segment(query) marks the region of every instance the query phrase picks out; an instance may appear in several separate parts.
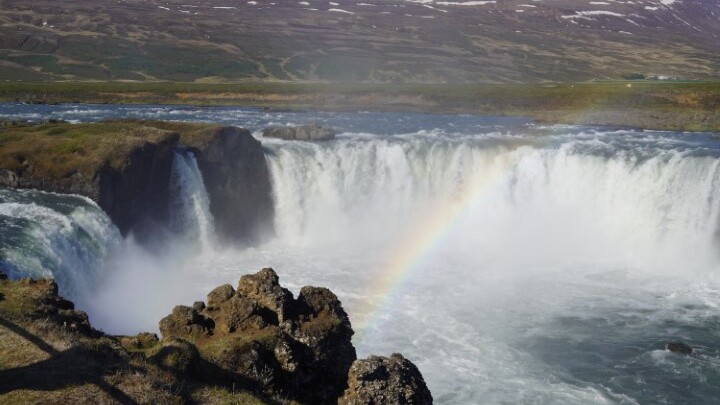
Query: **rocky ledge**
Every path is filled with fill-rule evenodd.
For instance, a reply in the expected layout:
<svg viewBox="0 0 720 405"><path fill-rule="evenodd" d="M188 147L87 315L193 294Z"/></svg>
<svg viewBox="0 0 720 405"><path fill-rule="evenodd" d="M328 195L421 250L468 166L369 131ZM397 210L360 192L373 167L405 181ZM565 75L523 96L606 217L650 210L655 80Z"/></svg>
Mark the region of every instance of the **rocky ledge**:
<svg viewBox="0 0 720 405"><path fill-rule="evenodd" d="M320 125L316 123L311 123L298 126L274 126L266 128L262 131L264 137L281 139L286 140L321 141L325 141L334 139L336 134L335 130Z"/></svg>
<svg viewBox="0 0 720 405"><path fill-rule="evenodd" d="M246 129L205 124L196 124L150 121L109 121L92 124L72 124L60 122L0 128L0 187L29 188L53 192L83 195L92 199L106 212L123 235L133 232L140 237L154 233L168 225L171 193L171 172L175 151L190 150L194 153L210 198L210 209L218 225L216 232L223 240L242 241L270 231L273 213L272 194L269 171L261 145Z"/></svg>
<svg viewBox="0 0 720 405"><path fill-rule="evenodd" d="M432 404L432 397L417 367L399 354L358 360L351 339L353 332L349 319L337 297L327 288L304 286L297 298L279 284L277 274L271 269L263 269L257 274L242 276L237 286L223 285L208 293L207 302L197 302L190 306L178 306L160 322L161 338L149 333L123 337L108 336L92 328L83 312L73 309L72 303L58 296L54 281L10 280L0 274L0 403L44 402L49 403L227 403L270 404Z"/></svg>

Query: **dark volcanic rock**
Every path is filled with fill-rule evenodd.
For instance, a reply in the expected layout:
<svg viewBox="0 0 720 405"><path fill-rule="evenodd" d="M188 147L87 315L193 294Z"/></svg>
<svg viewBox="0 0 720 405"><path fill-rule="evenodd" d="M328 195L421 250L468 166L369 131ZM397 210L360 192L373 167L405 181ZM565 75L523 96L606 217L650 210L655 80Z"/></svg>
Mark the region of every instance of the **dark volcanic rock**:
<svg viewBox="0 0 720 405"><path fill-rule="evenodd" d="M202 135L201 143L191 137L183 138L183 143L188 143L196 153L197 159L210 200L210 209L215 219L216 232L225 240L250 242L272 232L272 223L274 211L269 168L260 142L256 140L248 130L235 127L224 127L212 129Z"/></svg>
<svg viewBox="0 0 720 405"><path fill-rule="evenodd" d="M15 339L27 340L28 344L37 345L41 351L22 350L17 357L24 365L0 371L0 396L16 389L42 390L32 395L42 403L112 403L187 403L223 402L236 392L257 396L257 403L341 404L430 404L432 399L417 369L400 355L358 361L351 340L353 332L348 317L336 296L326 288L304 287L297 299L279 285L277 274L271 269L264 269L255 274L243 277L237 291L229 285L218 287L209 294L208 305L198 301L192 307L178 306L160 322L162 340L150 332L131 336L107 336L91 328L84 313L74 310L72 303L57 295L57 284L49 280L0 280L0 330L6 350L13 347ZM101 392L82 390L71 397L58 396L62 391L96 383L109 397L98 397Z"/></svg>
<svg viewBox="0 0 720 405"><path fill-rule="evenodd" d="M328 397L338 397L342 392L335 391L335 387L346 387L346 374L339 374L339 370L348 370L357 357L355 349L351 343L353 332L350 321L339 300L331 291L325 288L307 286L302 288L297 301L302 321L294 332L296 339L304 344L310 349L315 360L322 369L333 370L338 370L338 373L326 373L319 376L319 383L326 388L322 395Z"/></svg>
<svg viewBox="0 0 720 405"><path fill-rule="evenodd" d="M278 275L271 268L266 268L253 275L245 275L241 277L238 287L237 292L242 295L256 302L261 307L267 310L274 315L276 319L271 323L279 324L289 317L291 308L294 302L293 296L287 289L280 287Z"/></svg>
<svg viewBox="0 0 720 405"><path fill-rule="evenodd" d="M11 165L12 162L0 161L0 186L13 188L34 189L51 192L82 195L91 198L105 211L124 236L134 230L141 236L148 232L167 222L169 207L169 183L173 152L179 140L179 135L171 131L167 131L138 124L132 134L118 134L119 144L115 149L123 150L122 155L111 163L110 154L90 164L84 155L78 154L59 156L59 160L67 159L68 170L63 173L48 173L48 167L53 162L41 161L44 152L40 150L37 156L29 152L18 158L18 165ZM102 124L94 124L102 128ZM127 146L127 152L122 148ZM44 169L37 167L45 165Z"/></svg>
<svg viewBox="0 0 720 405"><path fill-rule="evenodd" d="M142 235L152 234L155 227L168 223L169 211L169 187L171 170L174 153L179 137L177 133L167 132L155 142L147 142L131 151L126 158L127 164L121 169L114 168L108 164L100 168L93 179L93 190L89 193L80 192L79 194L90 195L108 215L123 235L133 230ZM69 191L74 192L74 186Z"/></svg>
<svg viewBox="0 0 720 405"><path fill-rule="evenodd" d="M326 288L304 287L297 301L288 290L280 286L277 274L267 267L255 274L242 276L236 291L229 285L220 286L209 294L207 307L199 312L189 307L176 307L172 314L162 320L160 326L163 338L194 338L204 359L240 382L250 381L263 388L270 384L281 387L286 395L303 403L334 404L347 386L347 373L356 356L351 340L353 333L350 322L337 297Z"/></svg>
<svg viewBox="0 0 720 405"><path fill-rule="evenodd" d="M232 333L239 330L260 329L269 324L263 316L257 302L240 295L235 295L221 304L215 312L211 310L207 313L212 314L212 318L215 323L216 330L222 333Z"/></svg>
<svg viewBox="0 0 720 405"><path fill-rule="evenodd" d="M155 346L159 343L159 339L157 335L153 333L143 332L133 336L120 337L120 344L124 347L132 349L147 349Z"/></svg>
<svg viewBox="0 0 720 405"><path fill-rule="evenodd" d="M349 386L342 398L338 399L338 404L345 405L416 404L414 405L432 404L433 400L430 392L426 385L422 376L414 364L399 354L393 354L389 358L385 357L372 356L367 359L355 361L350 369L348 382Z"/></svg>
<svg viewBox="0 0 720 405"><path fill-rule="evenodd" d="M3 186L12 188L16 188L20 185L18 176L12 171L2 169L4 170L0 170L0 186Z"/></svg>
<svg viewBox="0 0 720 405"><path fill-rule="evenodd" d="M170 337L181 338L194 339L198 337L210 334L213 327L213 323L203 316L198 313L194 308L185 306L176 306L173 310L171 314L161 320L159 326L160 331L164 338Z"/></svg>
<svg viewBox="0 0 720 405"><path fill-rule="evenodd" d="M277 126L265 128L263 131L263 137L276 138L286 140L322 141L334 139L336 134L334 130L330 128L324 127L316 123L312 123L299 126Z"/></svg>
<svg viewBox="0 0 720 405"><path fill-rule="evenodd" d="M171 188L172 163L177 149L186 148L194 152L210 199L210 209L215 219L215 230L222 240L252 242L254 238L272 233L273 207L269 170L261 144L247 130L234 127L216 127L204 128L191 125L160 122L144 123L120 123L125 126L117 136L118 147L109 146L91 160L80 154L66 154L59 157L69 169L50 173L39 164L53 161L40 152L30 152L14 159L18 162L0 161L0 186L15 188L29 188L60 193L79 194L93 199L108 215L124 236L133 231L143 241L169 227ZM111 123L86 125L97 125L98 130L106 130Z"/></svg>
<svg viewBox="0 0 720 405"><path fill-rule="evenodd" d="M693 351L692 347L684 343L680 342L671 342L666 344L666 350L677 353L685 355L690 355L694 352Z"/></svg>
<svg viewBox="0 0 720 405"><path fill-rule="evenodd" d="M226 284L216 288L207 295L207 308L214 309L219 308L221 304L228 300L234 296L235 292L234 288L230 284Z"/></svg>

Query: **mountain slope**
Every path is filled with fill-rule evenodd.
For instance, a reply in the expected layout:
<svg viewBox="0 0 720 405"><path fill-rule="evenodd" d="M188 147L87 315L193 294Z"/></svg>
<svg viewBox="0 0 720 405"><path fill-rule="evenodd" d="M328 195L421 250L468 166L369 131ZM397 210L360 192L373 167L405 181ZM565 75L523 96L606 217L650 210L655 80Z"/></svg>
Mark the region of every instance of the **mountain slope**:
<svg viewBox="0 0 720 405"><path fill-rule="evenodd" d="M192 81L197 80L318 80L363 82L527 82L615 79L633 73L694 79L720 78L720 3L715 0L637 0L633 1L519 0L474 1L470 0L332 0L175 0L156 2L137 0L71 0L60 3L53 0L1 0L0 5L0 80L116 79Z"/></svg>

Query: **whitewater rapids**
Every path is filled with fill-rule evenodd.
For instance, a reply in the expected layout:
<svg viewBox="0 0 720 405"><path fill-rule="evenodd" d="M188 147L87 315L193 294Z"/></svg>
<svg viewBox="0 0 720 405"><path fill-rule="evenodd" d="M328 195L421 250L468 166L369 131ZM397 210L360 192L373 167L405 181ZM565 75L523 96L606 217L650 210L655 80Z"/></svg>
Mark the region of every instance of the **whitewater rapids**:
<svg viewBox="0 0 720 405"><path fill-rule="evenodd" d="M176 304L200 299L216 285L236 282L240 275L271 265L294 292L306 284L330 287L341 299L352 320L360 356L401 352L419 366L436 400L440 404L560 403L575 404L713 403L720 395L720 281L718 277L718 225L720 210L720 143L707 134L684 134L560 126L541 127L522 120L476 117L388 114L271 113L247 109L206 109L148 106L7 106L5 113L17 119L34 113L81 121L122 116L221 122L259 129L270 123L298 123L313 119L345 130L335 141L323 143L289 142L262 138L271 172L276 212L274 240L258 246L215 250L206 193L192 156L180 153L174 166L179 241L165 253L149 252L129 241L118 241L111 227L99 227L97 255L81 262L84 269L98 275L90 287L67 282L67 293L80 299L94 324L110 332L129 333L156 328L157 321ZM25 228L15 192L0 193L0 218ZM681 357L663 350L665 341L682 340L694 346L697 356ZM84 211L58 212L75 221L67 229L85 229L89 201L76 201ZM81 280L71 265L50 272L58 279ZM21 258L27 246L21 243L4 249ZM22 195L22 205L38 204L43 197Z"/></svg>

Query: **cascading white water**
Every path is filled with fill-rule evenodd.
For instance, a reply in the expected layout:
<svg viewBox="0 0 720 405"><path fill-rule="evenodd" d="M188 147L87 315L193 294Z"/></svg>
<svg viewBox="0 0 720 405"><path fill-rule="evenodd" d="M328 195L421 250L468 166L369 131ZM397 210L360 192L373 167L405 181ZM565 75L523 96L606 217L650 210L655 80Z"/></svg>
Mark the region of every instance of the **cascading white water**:
<svg viewBox="0 0 720 405"><path fill-rule="evenodd" d="M213 247L214 233L214 221L210 209L210 201L194 153L189 150L177 150L175 154L172 165L170 188L171 189L170 208L171 221L174 229L183 238L187 238L194 243L198 243L203 251L208 251Z"/></svg>
<svg viewBox="0 0 720 405"><path fill-rule="evenodd" d="M679 150L649 149L641 153L621 149L607 150L601 137L543 146L527 140L500 142L491 138L418 136L403 138L356 139L326 144L278 144L269 159L277 202L277 230L279 237L289 243L322 244L334 241L362 243L369 239L389 241L431 216L456 204L464 204L463 224L455 227L456 233L475 230L469 239L476 250L481 239L488 242L502 233L533 245L526 248L559 249L568 253L581 251L592 256L659 261L676 259L708 265L716 260L720 196L719 159L709 156L696 156ZM561 252L545 252L546 257Z"/></svg>
<svg viewBox="0 0 720 405"><path fill-rule="evenodd" d="M176 150L172 165L170 181L170 237L161 241L162 252L149 251L131 239L126 240L121 250L110 258L106 265L109 275L93 294L93 299L85 305L95 326L112 333L134 333L157 329L158 320L165 316L174 306L195 294L195 283L204 281L204 274L196 268L197 264L207 261L209 253L214 253L214 221L210 209L210 202L194 153L188 150ZM124 303L120 315L117 308L118 301Z"/></svg>
<svg viewBox="0 0 720 405"><path fill-rule="evenodd" d="M61 294L75 302L80 308L89 312L95 327L114 332L153 330L170 302L179 302L187 284L183 266L191 258L198 258L197 252L206 253L212 250L214 235L213 219L209 209L209 201L195 157L191 151L177 151L172 165L171 180L171 229L176 234L169 240L163 241L163 255L149 252L131 238L124 240L107 215L92 201L84 197L41 192L0 189L0 268L12 277L54 278L58 283ZM162 291L164 299L159 297L158 286L172 286L171 291ZM148 306L145 297L154 297L159 303ZM119 301L125 302L123 311L118 314L117 305ZM143 300L128 299L129 292Z"/></svg>
<svg viewBox="0 0 720 405"><path fill-rule="evenodd" d="M532 125L520 120L486 117L364 113L283 113L247 109L158 106L95 106L92 116L76 113L63 106L42 106L59 112L58 118L82 120L132 116L222 123L259 128L274 123L298 123L315 120L354 132L327 143L288 142L264 139L275 194L277 238L261 246L223 249L200 255L193 245L208 246L213 226L196 161L182 151L174 166L175 214L179 243L169 242L161 252L150 252L128 240L100 271L105 280L81 309L88 310L93 324L114 334L157 329L157 321L179 303L202 299L212 288L269 265L277 269L283 284L297 293L302 285L327 286L340 297L353 323L359 356L400 352L419 366L438 404L573 404L715 403L720 395L720 361L717 354L720 281L717 255L720 187L720 143L707 134L682 134ZM2 217L1 253L5 265L34 268L35 246L45 247L32 227L51 226L14 214ZM677 356L664 350L664 342L682 340L696 348L692 357ZM25 201L5 200L7 210L30 210L45 197L35 196ZM11 109L33 112L38 107L13 105ZM48 251L64 250L62 242Z"/></svg>
<svg viewBox="0 0 720 405"><path fill-rule="evenodd" d="M662 339L691 335L697 321L705 325L708 309L720 304L715 272L718 267L718 225L720 209L720 160L715 152L694 147L679 147L658 136L593 133L541 137L494 134L471 136L428 133L388 137L349 135L330 143L266 142L275 192L277 240L261 251L245 252L226 264L228 276L239 263L251 268L260 263L276 266L286 278L329 286L342 298L353 322L360 355L401 351L418 363L439 403L642 403L647 391L658 390L671 373L703 374L718 367L717 362L679 365L662 351ZM643 370L644 382L628 382L622 378L627 367ZM636 348L628 358L615 358L615 346ZM584 370L586 357L594 358L587 374L564 370ZM637 324L636 328L602 326ZM702 393L709 383L698 381ZM223 263L213 262L208 267L222 267ZM662 398L680 398L664 392ZM389 278L393 284L377 283ZM413 260L397 262L408 255Z"/></svg>
<svg viewBox="0 0 720 405"><path fill-rule="evenodd" d="M120 245L121 241L120 233L100 208L92 201L84 197L63 195L33 191L0 190L0 267L12 277L54 278L65 295L72 298L80 299L93 290L97 282L103 278L103 264L106 256Z"/></svg>

